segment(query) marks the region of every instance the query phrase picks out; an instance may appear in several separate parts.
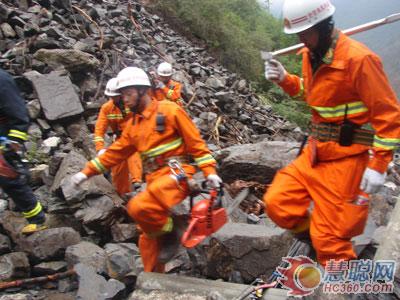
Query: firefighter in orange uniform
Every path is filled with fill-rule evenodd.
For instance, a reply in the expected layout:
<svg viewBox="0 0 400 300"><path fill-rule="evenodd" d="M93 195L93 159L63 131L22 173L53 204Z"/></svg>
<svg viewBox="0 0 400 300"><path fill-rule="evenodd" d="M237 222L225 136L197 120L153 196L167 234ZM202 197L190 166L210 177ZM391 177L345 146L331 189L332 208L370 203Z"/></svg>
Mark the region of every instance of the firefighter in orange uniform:
<svg viewBox="0 0 400 300"><path fill-rule="evenodd" d="M96 151L99 155L105 152L104 137L109 127L110 127L113 133L119 138L128 121L132 115L129 109L125 107L122 101L121 95L116 88L117 78L112 78L107 83L105 93L106 96L110 97L109 101L102 105L95 127L95 135L94 139ZM122 196L131 191L131 187L142 182L142 166L139 154L134 154L126 160L115 166L111 170L113 184L118 194Z"/></svg>
<svg viewBox="0 0 400 300"><path fill-rule="evenodd" d="M285 26L284 31L288 34L296 34L306 47L300 50L302 57L302 78L288 73L278 60L266 61L265 70L266 79L275 82L292 97L306 101L312 111L312 127L308 144L298 158L287 167L279 171L264 197L268 214L273 221L281 227L289 229L299 236L304 236L308 231L319 262L324 266L329 259L340 259L349 260L357 258L351 243L351 238L362 233L366 223L368 213L369 195L375 193L384 182L386 169L392 158L393 150L400 144L400 110L398 102L385 74L379 57L365 46L335 29L332 17L335 9L329 0L285 0L283 8ZM373 131L361 127L368 123L372 125ZM309 207L311 198L314 203L313 211L309 213Z"/></svg>
<svg viewBox="0 0 400 300"><path fill-rule="evenodd" d="M153 93L155 98L160 101L167 100L175 102L181 106L183 106L183 101L181 97L181 84L171 79L173 73L173 69L171 63L163 62L158 66L157 71L157 78L154 79L155 88L153 89Z"/></svg>
<svg viewBox="0 0 400 300"><path fill-rule="evenodd" d="M103 172L137 152L141 154L147 185L146 190L140 193L130 200L127 205L127 211L143 231L139 240L139 246L145 271L163 272L164 262L159 259L160 249L168 248L172 245L179 245L179 241L175 234L173 221L170 215L170 209L185 199L189 193L186 181L172 174L168 162L172 160L178 160L189 178L195 173L195 167L188 162L190 155L212 186L219 187L222 181L216 173L215 167L216 163L199 132L189 117L181 107L170 101L157 101L148 94L148 90L151 86L149 78L143 70L135 67L129 67L122 70L117 76L119 89L126 105L134 114L133 119L124 130L120 139L114 143L100 156L89 162L82 171L74 175L71 179L74 184L79 185L89 177Z"/></svg>

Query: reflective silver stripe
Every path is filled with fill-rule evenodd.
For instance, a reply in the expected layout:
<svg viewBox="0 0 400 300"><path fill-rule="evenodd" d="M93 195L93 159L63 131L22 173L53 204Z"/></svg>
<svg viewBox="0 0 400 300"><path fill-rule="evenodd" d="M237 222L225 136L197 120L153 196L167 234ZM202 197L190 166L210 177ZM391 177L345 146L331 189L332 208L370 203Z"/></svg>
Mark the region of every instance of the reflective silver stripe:
<svg viewBox="0 0 400 300"><path fill-rule="evenodd" d="M101 173L105 173L107 170L104 166L100 161L98 158L94 158L96 159L91 160L91 162L97 170Z"/></svg>
<svg viewBox="0 0 400 300"><path fill-rule="evenodd" d="M107 119L113 120L111 119L123 119L123 115L121 114L107 114L106 118L107 116Z"/></svg>
<svg viewBox="0 0 400 300"><path fill-rule="evenodd" d="M183 140L181 139L183 138L179 138L175 140L174 140L169 143L161 145L147 151L140 153L143 155L141 156L150 157L154 157L162 154L177 148L182 145Z"/></svg>
<svg viewBox="0 0 400 300"><path fill-rule="evenodd" d="M303 99L304 97L304 82L303 78L300 78L300 89L298 93L293 96L292 97L292 98L299 99Z"/></svg>
<svg viewBox="0 0 400 300"><path fill-rule="evenodd" d="M347 106L347 115L350 115L368 111L368 109L364 104L362 101L355 101L357 102L353 102L336 106L334 107L326 107L310 106L315 110L324 118L334 118L344 116L346 112L346 104Z"/></svg>
<svg viewBox="0 0 400 300"><path fill-rule="evenodd" d="M376 135L374 137L373 147L383 148L384 149L389 150L393 150L398 147L400 146L400 139L396 138L382 138Z"/></svg>
<svg viewBox="0 0 400 300"><path fill-rule="evenodd" d="M42 207L40 202L37 202L36 206L31 210L27 212L24 212L22 213L25 218L29 218L33 217L37 215L42 211Z"/></svg>
<svg viewBox="0 0 400 300"><path fill-rule="evenodd" d="M195 161L198 166L199 166L209 163L214 163L216 162L212 155L211 154L207 154L203 156L198 158L194 158Z"/></svg>
<svg viewBox="0 0 400 300"><path fill-rule="evenodd" d="M25 132L13 129L12 128L9 132L8 136L18 138L25 141L29 138L28 137L27 133L25 133Z"/></svg>

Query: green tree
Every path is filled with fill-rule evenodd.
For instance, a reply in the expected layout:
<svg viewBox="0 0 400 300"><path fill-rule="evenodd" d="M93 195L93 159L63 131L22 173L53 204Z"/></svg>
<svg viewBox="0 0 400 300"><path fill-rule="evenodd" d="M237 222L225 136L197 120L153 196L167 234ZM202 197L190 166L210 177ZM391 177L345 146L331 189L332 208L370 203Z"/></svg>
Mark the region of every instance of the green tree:
<svg viewBox="0 0 400 300"><path fill-rule="evenodd" d="M221 63L231 71L238 73L245 78L251 81L256 88L273 107L281 102L285 103L289 101L289 97L281 93L271 93L272 84L267 82L264 77L264 63L260 56L260 50L270 51L274 49L278 49L295 44L298 40L293 36L284 34L282 30L283 26L282 21L275 18L266 10L262 8L257 0L154 0L154 8L179 30L183 28L192 35L205 41L211 52L215 54ZM300 73L300 58L293 56L288 56L280 59L291 73ZM285 115L285 109L280 109L283 116L293 119L294 114ZM303 107L297 107L300 111L304 112ZM290 104L295 109L298 104ZM296 120L297 124L302 121Z"/></svg>

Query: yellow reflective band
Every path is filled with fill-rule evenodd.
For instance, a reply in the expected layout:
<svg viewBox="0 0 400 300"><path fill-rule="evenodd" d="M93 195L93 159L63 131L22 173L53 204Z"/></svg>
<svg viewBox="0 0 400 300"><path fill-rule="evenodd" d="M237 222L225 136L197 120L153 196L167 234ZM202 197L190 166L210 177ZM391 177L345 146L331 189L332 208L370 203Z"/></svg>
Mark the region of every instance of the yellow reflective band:
<svg viewBox="0 0 400 300"><path fill-rule="evenodd" d="M9 132L8 136L18 138L25 141L29 138L28 137L27 133L17 130L13 129L12 128Z"/></svg>
<svg viewBox="0 0 400 300"><path fill-rule="evenodd" d="M155 232L147 233L145 234L151 238L156 238L164 234L171 232L173 229L173 219L170 217L168 217L167 221L161 229L161 230Z"/></svg>
<svg viewBox="0 0 400 300"><path fill-rule="evenodd" d="M91 162L97 170L101 173L105 173L107 170L103 165L98 158L94 158L96 159L91 160Z"/></svg>
<svg viewBox="0 0 400 300"><path fill-rule="evenodd" d="M95 137L94 139L95 143L97 141L103 141L105 140L101 137Z"/></svg>
<svg viewBox="0 0 400 300"><path fill-rule="evenodd" d="M131 112L130 108L125 108L125 113L130 113Z"/></svg>
<svg viewBox="0 0 400 300"><path fill-rule="evenodd" d="M167 98L170 98L172 95L174 91L173 89L170 89L167 94Z"/></svg>
<svg viewBox="0 0 400 300"><path fill-rule="evenodd" d="M25 218L29 218L33 217L37 215L42 211L42 207L40 203L41 202L37 202L36 206L31 210L27 212L24 212L22 213Z"/></svg>
<svg viewBox="0 0 400 300"><path fill-rule="evenodd" d="M165 223L161 230L162 232L167 233L171 232L173 228L173 219L170 217L168 217L166 225Z"/></svg>
<svg viewBox="0 0 400 300"><path fill-rule="evenodd" d="M358 114L358 113L367 112L368 108L365 106L363 102L359 101L355 102L351 102L353 103L344 104L333 107L324 107L312 106L312 108L316 110L321 116L321 117L328 118L332 118L344 116L346 111L346 106L347 104L347 115Z"/></svg>
<svg viewBox="0 0 400 300"><path fill-rule="evenodd" d="M303 81L304 81L302 77L300 80L300 89L298 93L293 96L292 97L296 99L303 99L304 95L304 85Z"/></svg>
<svg viewBox="0 0 400 300"><path fill-rule="evenodd" d="M172 141L172 142L162 145L156 147L147 151L143 152L142 151L142 156L149 157L154 157L162 154L177 148L182 145L182 138L178 138L178 139Z"/></svg>
<svg viewBox="0 0 400 300"><path fill-rule="evenodd" d="M199 166L209 163L214 163L216 162L212 155L211 154L207 154L203 156L198 158L194 158L195 161L198 166Z"/></svg>
<svg viewBox="0 0 400 300"><path fill-rule="evenodd" d="M107 114L106 118L110 120L113 119L123 119L123 115L121 114Z"/></svg>
<svg viewBox="0 0 400 300"><path fill-rule="evenodd" d="M374 137L373 147L383 148L384 149L389 150L393 150L398 147L400 146L400 139L396 138L382 138L376 135Z"/></svg>

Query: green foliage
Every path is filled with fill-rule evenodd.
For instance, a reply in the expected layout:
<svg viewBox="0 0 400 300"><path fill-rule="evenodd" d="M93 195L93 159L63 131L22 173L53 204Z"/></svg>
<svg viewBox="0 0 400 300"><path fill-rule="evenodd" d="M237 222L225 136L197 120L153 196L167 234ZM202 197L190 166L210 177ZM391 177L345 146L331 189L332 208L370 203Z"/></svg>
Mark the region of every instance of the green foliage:
<svg viewBox="0 0 400 300"><path fill-rule="evenodd" d="M40 139L35 137L31 137L31 145L27 150L25 153L25 157L28 161L29 163L34 164L38 164L42 163L47 164L49 161L49 156L42 152L41 153L39 148L40 140Z"/></svg>
<svg viewBox="0 0 400 300"><path fill-rule="evenodd" d="M276 19L265 10L261 8L257 0L203 0L199 1L193 0L156 0L156 8L167 18L172 19L181 24L181 28L188 28L191 33L195 36L206 41L211 50L216 53L221 63L233 72L237 72L249 80L258 80L263 70L263 62L260 57L259 50L271 50L287 46L293 44L296 39L292 36L283 35L281 21Z"/></svg>
<svg viewBox="0 0 400 300"><path fill-rule="evenodd" d="M257 0L155 0L154 8L179 30L184 30L192 35L205 41L212 52L216 55L220 62L232 72L235 72L252 82L252 86L266 98L272 97L269 101L275 110L291 121L301 125L306 124L304 118L308 117L307 113L302 106L291 100L283 93L276 93L276 88L270 92L274 85L266 81L264 77L264 63L260 56L260 50L269 51L286 47L295 44L297 40L296 36L284 34L282 21L275 18L266 10L261 7ZM278 58L291 73L300 74L300 58L294 55Z"/></svg>
<svg viewBox="0 0 400 300"><path fill-rule="evenodd" d="M310 120L310 114L309 109L306 103L302 101L296 101L292 99L283 92L280 88L276 86L272 86L267 93L263 94L259 94L261 101L265 104L270 105L275 112L301 127L302 129L306 129L308 127Z"/></svg>

